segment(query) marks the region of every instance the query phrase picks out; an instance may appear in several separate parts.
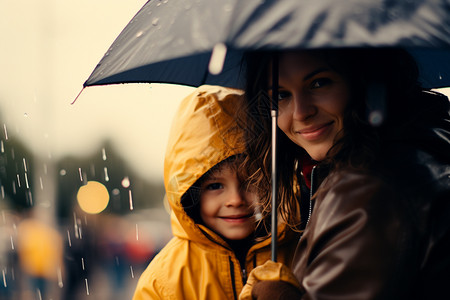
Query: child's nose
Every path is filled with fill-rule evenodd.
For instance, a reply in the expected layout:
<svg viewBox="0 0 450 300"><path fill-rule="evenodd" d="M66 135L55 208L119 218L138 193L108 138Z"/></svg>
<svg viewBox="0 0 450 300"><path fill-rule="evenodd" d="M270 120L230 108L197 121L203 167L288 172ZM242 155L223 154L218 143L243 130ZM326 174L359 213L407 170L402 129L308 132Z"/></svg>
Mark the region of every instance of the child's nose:
<svg viewBox="0 0 450 300"><path fill-rule="evenodd" d="M231 192L228 199L226 203L226 206L237 206L235 207L241 206L245 204L245 199L242 193L239 189L236 189Z"/></svg>

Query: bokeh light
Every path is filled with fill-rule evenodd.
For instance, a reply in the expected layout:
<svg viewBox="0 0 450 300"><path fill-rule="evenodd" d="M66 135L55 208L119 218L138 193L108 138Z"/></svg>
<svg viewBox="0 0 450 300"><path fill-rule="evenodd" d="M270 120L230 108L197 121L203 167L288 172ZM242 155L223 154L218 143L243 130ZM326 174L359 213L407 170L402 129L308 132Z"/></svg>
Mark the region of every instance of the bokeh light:
<svg viewBox="0 0 450 300"><path fill-rule="evenodd" d="M108 191L105 186L101 183L96 181L90 181L85 185L80 187L77 194L77 200L80 207L84 212L91 214L97 214L103 211L107 206L109 202L109 195Z"/></svg>

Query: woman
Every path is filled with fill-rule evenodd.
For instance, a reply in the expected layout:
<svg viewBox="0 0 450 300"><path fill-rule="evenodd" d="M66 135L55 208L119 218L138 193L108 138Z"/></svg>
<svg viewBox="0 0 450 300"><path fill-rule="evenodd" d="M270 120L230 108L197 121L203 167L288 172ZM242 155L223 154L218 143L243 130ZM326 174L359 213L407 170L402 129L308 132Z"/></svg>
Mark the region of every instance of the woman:
<svg viewBox="0 0 450 300"><path fill-rule="evenodd" d="M405 50L397 49L338 49L289 52L275 54L253 53L247 57L247 95L246 112L252 116L246 119L248 147L250 156L248 169L255 170L255 181L266 193L261 195L264 216L267 220L270 213L270 161L270 118L271 72L272 60L277 57L279 65L278 115L279 139L279 213L291 226L305 231L298 243L291 270L279 263L270 262L253 270L240 299L289 299L294 296L304 299L387 299L436 298L444 293L450 278L450 163L450 123L448 98L440 94L422 89L417 81L419 68Z"/></svg>

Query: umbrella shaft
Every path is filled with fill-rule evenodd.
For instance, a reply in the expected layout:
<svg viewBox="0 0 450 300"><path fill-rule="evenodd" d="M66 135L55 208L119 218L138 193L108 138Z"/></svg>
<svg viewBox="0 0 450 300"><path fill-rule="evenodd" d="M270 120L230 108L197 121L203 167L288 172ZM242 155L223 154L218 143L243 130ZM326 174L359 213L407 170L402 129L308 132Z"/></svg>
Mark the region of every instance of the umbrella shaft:
<svg viewBox="0 0 450 300"><path fill-rule="evenodd" d="M272 239L271 248L271 257L272 261L277 262L277 223L278 225L277 218L277 185L276 162L276 146L277 136L276 132L277 126L277 113L276 109L271 111L272 123L272 172L271 176L272 184L272 216L271 225L272 223L271 230Z"/></svg>

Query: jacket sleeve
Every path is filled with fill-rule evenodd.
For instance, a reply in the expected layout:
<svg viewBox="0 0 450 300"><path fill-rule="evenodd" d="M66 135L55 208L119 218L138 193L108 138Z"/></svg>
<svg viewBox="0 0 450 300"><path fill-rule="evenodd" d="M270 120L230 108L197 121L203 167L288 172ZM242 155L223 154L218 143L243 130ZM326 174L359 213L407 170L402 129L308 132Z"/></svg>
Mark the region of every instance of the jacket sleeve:
<svg viewBox="0 0 450 300"><path fill-rule="evenodd" d="M302 299L390 299L401 298L409 277L415 270L408 270L409 265L407 261L414 258L414 248L411 243L411 235L408 231L405 209L401 209L393 191L383 181L372 176L351 173L326 180L317 196L314 212L296 251L292 269L301 285Z"/></svg>
<svg viewBox="0 0 450 300"><path fill-rule="evenodd" d="M168 295L164 293L164 286L161 286L159 282L158 277L154 274L150 268L147 268L142 274L139 280L134 293L133 300L146 300L169 299Z"/></svg>

